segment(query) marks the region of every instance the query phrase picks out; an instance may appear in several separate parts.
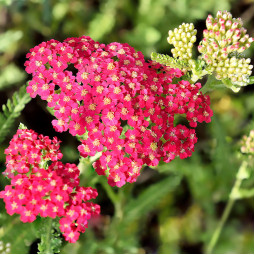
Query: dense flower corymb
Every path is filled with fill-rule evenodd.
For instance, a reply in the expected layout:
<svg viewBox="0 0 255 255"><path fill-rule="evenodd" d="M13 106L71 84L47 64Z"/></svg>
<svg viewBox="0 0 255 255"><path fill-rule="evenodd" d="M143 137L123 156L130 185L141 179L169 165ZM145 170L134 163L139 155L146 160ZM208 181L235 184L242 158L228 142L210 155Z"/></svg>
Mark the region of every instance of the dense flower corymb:
<svg viewBox="0 0 255 255"><path fill-rule="evenodd" d="M60 217L60 228L66 240L70 242L75 242L79 238L80 232L84 232L87 227L87 223L91 216L99 214L100 209L99 205L87 201L97 197L97 192L95 189L88 187L87 188L79 186L79 170L75 164L64 164L58 161L62 156L59 150L59 143L56 138L52 140L31 130L25 129L19 129L11 141L9 146L5 151L7 168L5 173L11 180L11 185L7 185L4 191L0 191L0 197L4 199L6 206L7 213L11 215L15 213L20 214L20 218L22 222L33 222L39 214L42 217L52 217L50 218ZM47 166L48 159L54 162Z"/></svg>
<svg viewBox="0 0 255 255"><path fill-rule="evenodd" d="M199 52L202 53L202 57L211 67L216 74L216 78L220 80L225 79L230 79L235 84L241 86L247 84L248 79L252 72L251 70L254 66L250 65L251 60L249 58L245 59L240 57L240 53L249 48L254 39L247 34L246 35L247 30L243 26L242 20L239 18L233 18L230 12L224 11L218 11L215 19L210 14L206 20L206 27L208 28L203 31L204 38L203 39L198 47Z"/></svg>
<svg viewBox="0 0 255 255"><path fill-rule="evenodd" d="M98 152L102 153L101 157L93 164L98 174L107 175L109 184L121 186L128 182L134 182L139 174L141 168L144 164L155 166L162 160L169 162L178 156L184 158L191 156L197 139L194 129L189 127L196 127L197 122L209 122L212 115L209 96L204 96L199 91L201 84L191 84L187 81L181 80L182 72L178 69L172 69L153 62L146 62L141 52L137 52L127 44L113 43L106 45L95 42L89 37L84 36L79 38L68 38L63 43L53 40L41 44L32 49L28 55L29 59L26 63L26 71L32 74L33 78L27 89L32 97L38 95L48 102L48 106L53 108L56 119L52 121L55 129L60 132L68 130L73 135L80 135L82 144L78 148L83 157L93 156ZM175 124L176 118L180 116L186 118L187 125ZM77 72L68 71L71 67Z"/></svg>
<svg viewBox="0 0 255 255"><path fill-rule="evenodd" d="M188 24L186 23L181 24L178 29L176 28L173 30L169 30L169 36L167 40L169 44L173 44L174 48L170 50L172 53L174 58L178 58L180 59L187 60L191 59L192 55L192 49L193 45L196 40L196 37L197 31L192 23Z"/></svg>

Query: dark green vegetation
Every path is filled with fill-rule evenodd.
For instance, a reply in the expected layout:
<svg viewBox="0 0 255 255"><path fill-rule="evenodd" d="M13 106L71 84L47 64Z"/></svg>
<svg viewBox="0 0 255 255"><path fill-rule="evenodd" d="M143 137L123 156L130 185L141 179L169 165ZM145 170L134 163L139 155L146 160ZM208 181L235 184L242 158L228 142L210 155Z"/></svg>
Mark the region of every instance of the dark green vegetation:
<svg viewBox="0 0 255 255"><path fill-rule="evenodd" d="M101 205L102 213L100 218L90 222L90 227L75 244L64 243L60 253L204 253L207 247L225 208L239 168L243 160L239 152L240 148L239 141L244 134L248 134L253 127L254 96L252 86L246 86L237 95L225 88L210 93L214 115L210 124L199 124L197 128L198 141L195 152L191 158L183 160L177 159L168 164L162 164L154 169L145 168L135 184L128 184L120 189L107 187L104 177L98 177L90 165L83 161L82 184L88 186L94 183L100 194L96 202ZM21 87L30 79L24 70L25 56L29 49L41 42L53 38L60 41L68 37L86 35L106 44L113 41L126 42L142 52L149 59L151 52L170 54L170 46L167 42L168 30L177 27L183 22L194 22L200 40L205 26L204 21L209 13L215 15L218 10L230 10L234 17L241 17L249 34L253 37L253 3L249 0L234 1L226 0L210 0L206 1L190 0L132 0L128 1L108 0L99 1L67 0L0 0L0 103L8 107L0 115L0 169L4 171L5 156L4 151L20 122L39 133L52 137L57 135L62 141L61 150L64 154L63 161L79 163L78 141L68 133L56 133L51 124L52 117L41 100L36 98L29 102L29 97L25 96ZM253 239L253 196L236 200L213 253L253 253L254 248ZM40 219L31 224L20 223L18 216L5 214L4 203L0 200L0 240L5 244L10 243L10 253L37 253L38 231L41 227ZM249 165L250 177L243 182L242 187L249 190L253 187L253 166ZM0 191L8 184L8 180L0 175ZM244 54L248 57L252 56L253 46ZM14 96L13 92L19 90ZM9 124L5 127L7 119Z"/></svg>

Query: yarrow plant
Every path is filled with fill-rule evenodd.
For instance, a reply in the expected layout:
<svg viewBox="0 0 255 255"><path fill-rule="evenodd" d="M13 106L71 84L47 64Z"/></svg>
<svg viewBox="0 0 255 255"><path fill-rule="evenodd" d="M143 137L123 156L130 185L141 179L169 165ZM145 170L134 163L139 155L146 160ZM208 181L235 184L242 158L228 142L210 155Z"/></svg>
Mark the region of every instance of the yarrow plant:
<svg viewBox="0 0 255 255"><path fill-rule="evenodd" d="M250 59L240 58L240 53L249 48L253 39L247 35L240 19L234 19L229 12L217 12L217 17L208 16L203 40L199 43L198 50L201 54L198 59L192 59L192 50L197 34L193 24L184 24L169 32L168 42L174 46L172 50L173 57L152 52L152 61L146 61L142 53L137 51L128 44L115 42L107 45L96 42L88 36L68 38L62 42L53 39L35 46L27 55L26 72L33 76L27 87L27 93L33 98L39 96L47 102L48 110L56 117L51 123L57 132L69 131L71 135L76 136L80 142L78 149L82 158L94 157L93 167L98 175L105 175L109 185L119 187L136 181L143 166L156 166L162 161L168 163L177 157L184 159L191 156L194 151L197 138L195 130L197 123L210 122L213 114L210 104L210 97L204 93L223 84L237 92L241 87L251 83L251 70ZM87 227L88 219L100 213L100 206L88 201L97 197L97 191L90 187L80 187L79 170L75 164L61 163L60 141L56 137L51 139L25 127L17 130L6 151L6 169L4 173L11 181L0 194L6 205L6 211L11 215L18 213L22 222L33 222L37 216L59 219L59 228L67 241L75 243ZM209 74L208 82L203 86L197 81Z"/></svg>

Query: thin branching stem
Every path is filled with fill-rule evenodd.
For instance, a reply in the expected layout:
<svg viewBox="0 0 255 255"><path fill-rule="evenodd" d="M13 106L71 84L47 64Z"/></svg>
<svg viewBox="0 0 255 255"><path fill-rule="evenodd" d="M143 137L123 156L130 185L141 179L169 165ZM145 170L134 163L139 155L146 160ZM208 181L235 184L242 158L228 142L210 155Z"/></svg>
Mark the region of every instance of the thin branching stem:
<svg viewBox="0 0 255 255"><path fill-rule="evenodd" d="M213 251L218 241L224 226L229 216L235 202L236 198L231 195L237 192L235 191L238 191L241 185L243 179L238 177L239 176L243 175L242 174L241 172L245 170L247 166L247 162L245 161L243 161L238 171L236 180L234 185L232 189L230 194L229 199L223 213L219 223L215 231L214 232L212 237L206 250L207 255L208 254L211 254Z"/></svg>

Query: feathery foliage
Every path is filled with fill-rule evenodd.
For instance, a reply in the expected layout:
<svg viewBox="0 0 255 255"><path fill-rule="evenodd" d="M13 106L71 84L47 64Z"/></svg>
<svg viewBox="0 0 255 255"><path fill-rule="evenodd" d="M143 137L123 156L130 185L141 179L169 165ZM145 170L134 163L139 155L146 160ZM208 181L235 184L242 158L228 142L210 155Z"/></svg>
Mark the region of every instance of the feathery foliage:
<svg viewBox="0 0 255 255"><path fill-rule="evenodd" d="M14 93L11 99L8 99L6 104L2 106L2 113L0 113L0 143L3 142L9 130L13 124L15 120L19 116L21 112L24 108L27 103L31 100L31 97L26 92L26 86L24 85L18 91Z"/></svg>
<svg viewBox="0 0 255 255"><path fill-rule="evenodd" d="M183 70L188 68L189 67L187 61L181 60L176 59L167 55L157 53L153 52L151 55L151 59L154 61L164 65L169 66L172 68L177 68Z"/></svg>

